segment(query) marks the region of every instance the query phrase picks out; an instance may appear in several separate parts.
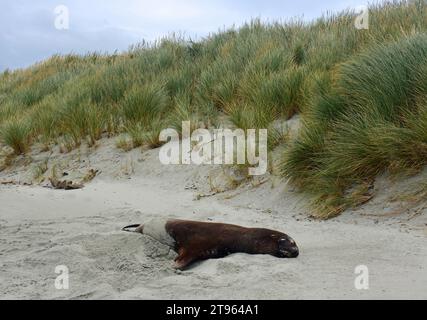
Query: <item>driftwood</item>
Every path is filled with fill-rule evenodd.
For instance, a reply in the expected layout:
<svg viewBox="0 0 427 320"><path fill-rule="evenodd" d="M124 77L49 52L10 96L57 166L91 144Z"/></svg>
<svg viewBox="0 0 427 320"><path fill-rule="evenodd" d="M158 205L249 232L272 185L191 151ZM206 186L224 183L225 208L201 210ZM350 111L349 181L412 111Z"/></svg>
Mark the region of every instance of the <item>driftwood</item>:
<svg viewBox="0 0 427 320"><path fill-rule="evenodd" d="M54 178L49 178L49 180L51 184L54 189L63 190L72 190L81 189L85 186L81 183L74 183L73 181L67 180L58 180Z"/></svg>
<svg viewBox="0 0 427 320"><path fill-rule="evenodd" d="M88 173L86 174L82 180L83 183L89 182L93 180L100 171L98 170L90 169Z"/></svg>
<svg viewBox="0 0 427 320"><path fill-rule="evenodd" d="M24 182L23 183L13 180L8 181L10 180L6 181L0 181L0 185L8 185L25 186L30 186L34 185L32 183Z"/></svg>
<svg viewBox="0 0 427 320"><path fill-rule="evenodd" d="M49 178L49 180L51 184L54 189L63 190L73 190L80 189L84 188L84 183L90 182L90 181L94 179L99 172L99 170L90 169L88 173L84 176L81 182L74 182L70 180L59 180L53 177ZM64 173L64 176L69 175Z"/></svg>
<svg viewBox="0 0 427 320"><path fill-rule="evenodd" d="M73 190L80 189L84 188L84 184L93 180L100 171L98 170L90 169L80 182L74 182L70 180L58 180L57 178L51 177L49 178L52 188L60 190ZM24 182L23 183L15 180L7 180L5 181L0 181L0 185L15 185L32 186L32 183ZM64 177L68 175L67 173L64 173Z"/></svg>
<svg viewBox="0 0 427 320"><path fill-rule="evenodd" d="M0 185L13 185L17 184L16 182L11 180L12 181L2 181L1 180Z"/></svg>

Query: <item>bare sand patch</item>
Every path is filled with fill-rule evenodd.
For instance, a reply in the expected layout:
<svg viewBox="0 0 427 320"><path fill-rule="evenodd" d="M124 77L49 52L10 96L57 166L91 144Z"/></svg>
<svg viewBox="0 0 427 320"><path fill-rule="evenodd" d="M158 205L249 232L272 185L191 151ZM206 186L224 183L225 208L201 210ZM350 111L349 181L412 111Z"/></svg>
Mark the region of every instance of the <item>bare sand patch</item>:
<svg viewBox="0 0 427 320"><path fill-rule="evenodd" d="M393 182L384 177L378 178L375 198L357 210L348 211L338 218L327 221L310 220L304 198L276 177L267 176L265 183L255 184L248 182L233 190L225 190L212 196L196 197L201 193L209 193L209 176L218 176L221 168L184 166L164 167L158 162L156 150L144 152L137 150L125 154L111 147L114 142L105 139L95 151L61 155L61 161L69 164L62 167L73 175L83 174L90 168L100 170L100 174L82 189L66 191L47 188L44 184L31 186L13 185L0 185L0 297L4 299L28 298L35 299L258 299L353 298L357 299L374 298L427 298L426 201L410 202L411 198L395 198L399 195L412 192L425 181L426 171L412 178ZM298 259L277 259L273 257L236 254L223 259L205 261L184 272L173 270L173 252L148 237L121 232L121 228L130 223L142 223L151 217L174 217L204 221L217 221L248 226L274 228L289 234L298 242L302 253ZM354 270L357 265L367 265L370 272L370 289L361 291L354 288ZM70 290L57 290L54 286L56 265L67 265L70 271ZM17 179L23 181L31 168L2 171L1 179ZM399 208L403 210L398 214L387 214Z"/></svg>

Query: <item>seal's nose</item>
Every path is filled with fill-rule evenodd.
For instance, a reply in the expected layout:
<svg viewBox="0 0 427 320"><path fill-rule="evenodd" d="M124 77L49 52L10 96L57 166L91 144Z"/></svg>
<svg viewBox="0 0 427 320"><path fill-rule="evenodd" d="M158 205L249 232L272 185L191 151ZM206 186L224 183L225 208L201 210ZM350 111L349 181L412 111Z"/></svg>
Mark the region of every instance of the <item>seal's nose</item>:
<svg viewBox="0 0 427 320"><path fill-rule="evenodd" d="M299 249L296 247L291 247L289 251L292 258L295 258L299 256Z"/></svg>

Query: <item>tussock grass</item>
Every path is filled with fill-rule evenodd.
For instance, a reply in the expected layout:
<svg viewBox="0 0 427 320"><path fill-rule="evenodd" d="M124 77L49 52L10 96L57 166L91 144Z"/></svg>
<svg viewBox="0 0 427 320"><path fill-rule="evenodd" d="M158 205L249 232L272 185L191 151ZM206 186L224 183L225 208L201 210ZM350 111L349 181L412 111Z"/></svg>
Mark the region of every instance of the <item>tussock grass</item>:
<svg viewBox="0 0 427 320"><path fill-rule="evenodd" d="M18 155L25 154L29 150L30 146L30 138L31 128L27 121L23 120L17 121L10 121L2 125L0 129L0 136L3 143L8 146L12 148L15 154Z"/></svg>
<svg viewBox="0 0 427 320"><path fill-rule="evenodd" d="M425 98L427 94L424 79L419 70L424 70L427 61L427 34L420 34L377 46L352 58L340 66L335 83L327 89L323 90L308 112L311 121L306 123L302 132L283 157L282 170L286 176L306 190L312 193L315 206L320 209L319 216L324 217L334 216L358 201L356 196L348 196L348 190L371 180L387 169L392 172L413 171L427 165L427 153L425 117L426 109Z"/></svg>
<svg viewBox="0 0 427 320"><path fill-rule="evenodd" d="M161 131L165 128L165 124L162 120L158 119L150 123L148 130L144 133L143 138L143 145L147 147L152 149L157 148L163 145L164 143L159 140L160 135Z"/></svg>
<svg viewBox="0 0 427 320"><path fill-rule="evenodd" d="M178 131L181 136L182 134L182 121L190 121L190 130L193 131L201 127L202 119L198 109L192 105L191 100L191 96L184 94L180 94L175 97L174 105L175 103L174 111L170 114L168 122L170 125L170 127Z"/></svg>
<svg viewBox="0 0 427 320"><path fill-rule="evenodd" d="M168 106L169 100L163 88L152 84L141 87L134 87L126 96L122 102L121 106L123 111L123 115L125 120L130 123L140 123L144 125L148 125L151 122L160 118Z"/></svg>
<svg viewBox="0 0 427 320"><path fill-rule="evenodd" d="M126 132L127 132L131 140L132 144L132 148L136 148L142 146L144 142L144 128L141 124L137 123L139 124L132 124L126 128ZM122 142L121 145L125 146Z"/></svg>
<svg viewBox="0 0 427 320"><path fill-rule="evenodd" d="M129 137L126 135L122 135L117 139L116 143L116 147L126 152L132 150L133 148L133 144Z"/></svg>

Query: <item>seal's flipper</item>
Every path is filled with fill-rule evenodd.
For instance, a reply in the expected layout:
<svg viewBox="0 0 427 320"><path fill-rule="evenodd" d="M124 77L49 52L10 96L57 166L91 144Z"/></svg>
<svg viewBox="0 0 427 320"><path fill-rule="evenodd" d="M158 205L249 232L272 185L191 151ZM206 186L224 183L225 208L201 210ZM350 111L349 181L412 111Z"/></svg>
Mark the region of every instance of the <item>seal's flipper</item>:
<svg viewBox="0 0 427 320"><path fill-rule="evenodd" d="M176 260L174 268L176 269L183 270L191 264L194 260L194 258L192 257L186 256Z"/></svg>
<svg viewBox="0 0 427 320"><path fill-rule="evenodd" d="M123 228L122 231L128 232L139 233L143 233L143 225L141 224L136 224L134 225L130 225ZM133 229L135 230L130 230Z"/></svg>
<svg viewBox="0 0 427 320"><path fill-rule="evenodd" d="M184 249L182 248L180 249L179 250L179 255L175 260L175 264L174 268L176 269L183 270L187 268L190 264L196 260L196 257Z"/></svg>

